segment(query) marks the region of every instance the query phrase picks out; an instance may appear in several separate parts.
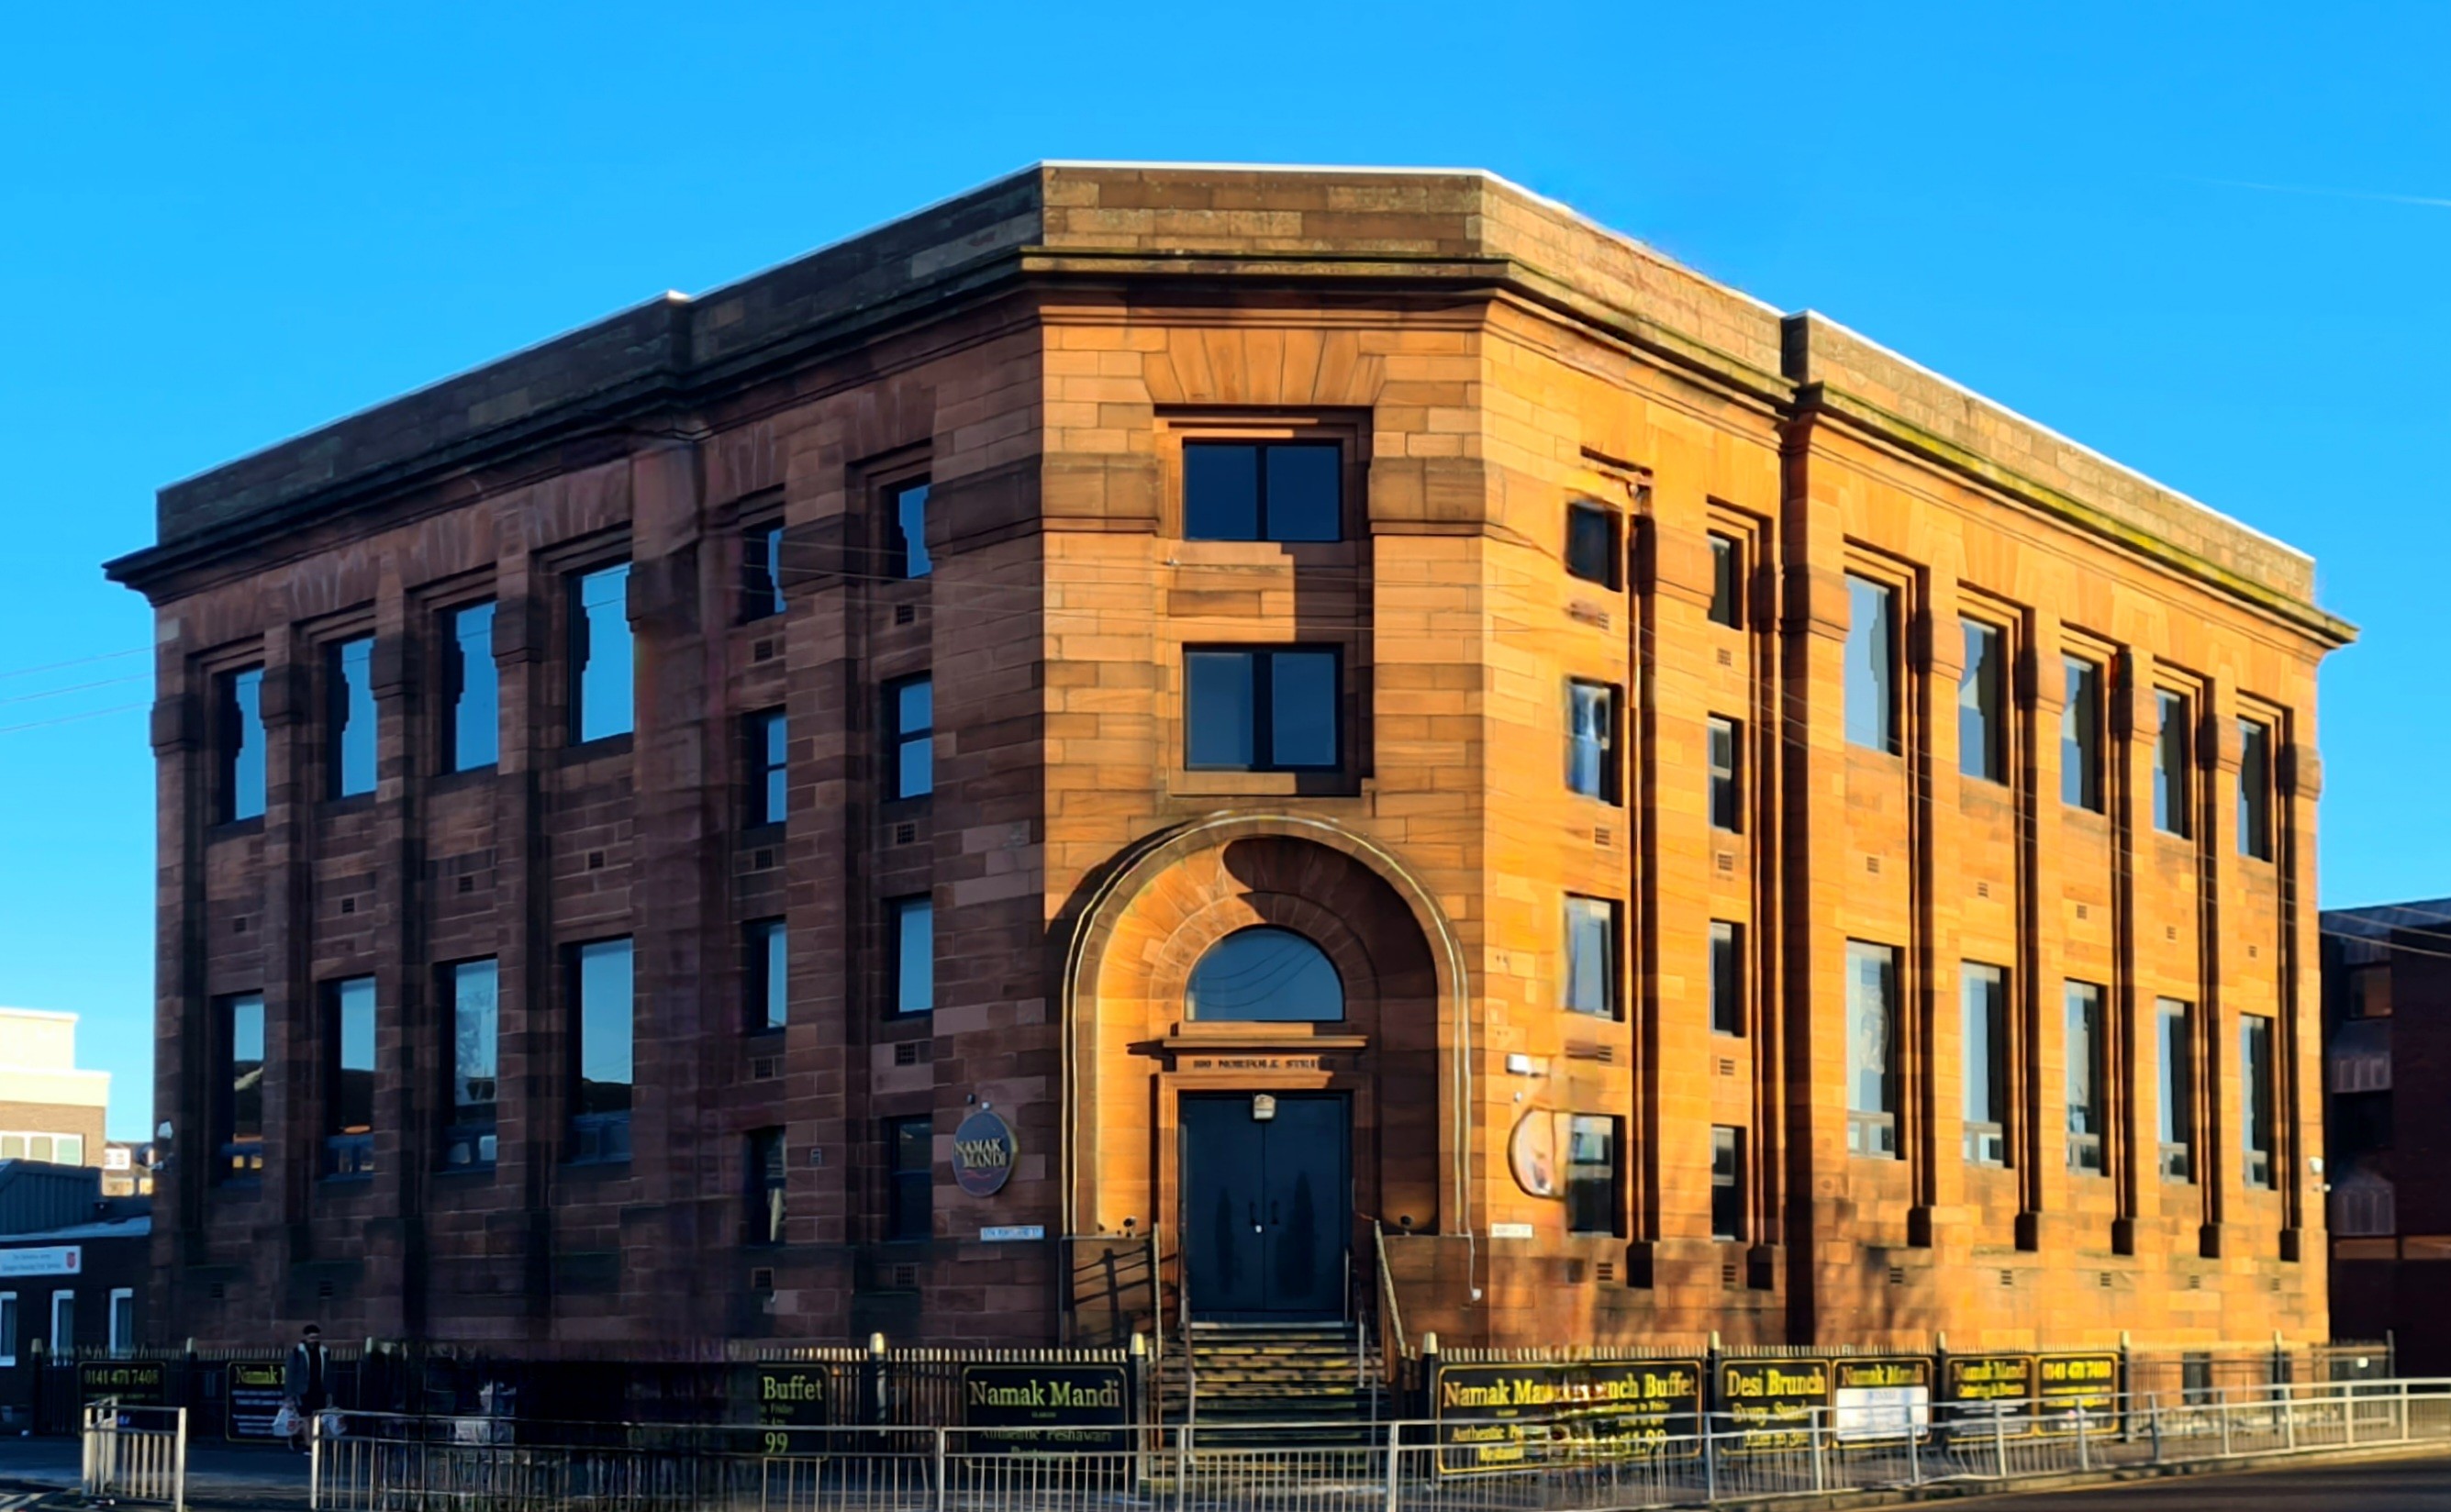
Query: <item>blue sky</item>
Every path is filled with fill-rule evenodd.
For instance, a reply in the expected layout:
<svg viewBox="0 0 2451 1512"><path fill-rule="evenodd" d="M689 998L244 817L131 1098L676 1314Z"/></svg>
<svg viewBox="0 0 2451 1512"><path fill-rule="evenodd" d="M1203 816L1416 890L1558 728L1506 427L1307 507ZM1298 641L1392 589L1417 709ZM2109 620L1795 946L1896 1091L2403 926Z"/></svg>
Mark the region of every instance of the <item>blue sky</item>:
<svg viewBox="0 0 2451 1512"><path fill-rule="evenodd" d="M96 564L149 541L154 487L660 291L715 285L1045 156L1480 166L1505 174L1785 308L1811 306L2318 557L2322 600L2365 631L2324 673L2323 899L2332 905L2451 893L2451 786L2410 781L2451 736L2436 620L2450 534L2438 368L2451 336L2451 114L2440 107L2451 7L2062 6L2024 18L2005 7L1603 6L245 6L38 10L14 17L0 108L0 271L16 332L0 387L13 440L0 499L0 1002L82 1011L85 1059L117 1072L111 1131L139 1135L149 1105L152 861L145 609Z"/></svg>

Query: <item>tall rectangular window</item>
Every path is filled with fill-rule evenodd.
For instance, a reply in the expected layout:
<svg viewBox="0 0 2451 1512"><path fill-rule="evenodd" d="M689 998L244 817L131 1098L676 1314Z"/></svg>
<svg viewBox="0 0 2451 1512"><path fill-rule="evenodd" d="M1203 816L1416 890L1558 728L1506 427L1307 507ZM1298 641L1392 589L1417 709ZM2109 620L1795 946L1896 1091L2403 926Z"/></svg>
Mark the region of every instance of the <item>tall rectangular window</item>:
<svg viewBox="0 0 2451 1512"><path fill-rule="evenodd" d="M1618 1001L1618 907L1614 901L1571 895L1566 898L1566 970L1564 975L1564 1006L1572 1011L1605 1017L1616 1017Z"/></svg>
<svg viewBox="0 0 2451 1512"><path fill-rule="evenodd" d="M931 1204L933 1177L932 1118L924 1115L885 1120L888 1165L887 1242L926 1242L933 1237Z"/></svg>
<svg viewBox="0 0 2451 1512"><path fill-rule="evenodd" d="M264 1080L265 1069L265 1005L262 993L246 993L221 999L218 1008L217 1043L220 1064L217 1085L218 1159L216 1169L224 1183L250 1183L260 1179L264 1166Z"/></svg>
<svg viewBox="0 0 2451 1512"><path fill-rule="evenodd" d="M449 1109L442 1141L442 1165L447 1168L474 1168L493 1166L497 1153L500 1022L498 961L489 957L443 967L443 987L449 1006Z"/></svg>
<svg viewBox="0 0 2451 1512"><path fill-rule="evenodd" d="M573 576L568 586L570 737L577 744L630 733L634 727L635 682L632 634L627 610L627 584L632 567L626 562Z"/></svg>
<svg viewBox="0 0 2451 1512"><path fill-rule="evenodd" d="M1713 1239L1724 1242L1743 1241L1747 1236L1744 1158L1744 1130L1734 1127L1713 1126L1712 1134L1711 1218Z"/></svg>
<svg viewBox="0 0 2451 1512"><path fill-rule="evenodd" d="M1730 628L1741 628L1743 616L1742 595L1743 557L1741 545L1733 538L1714 533L1708 537L1713 567L1712 597L1708 613L1712 622Z"/></svg>
<svg viewBox="0 0 2451 1512"><path fill-rule="evenodd" d="M2069 806L2095 813L2103 812L2103 667L2073 656L2064 659L2065 697L2062 712L2061 768L2063 801Z"/></svg>
<svg viewBox="0 0 2451 1512"><path fill-rule="evenodd" d="M135 1315L133 1288L112 1288L108 1294L108 1346L114 1356L125 1356L135 1348Z"/></svg>
<svg viewBox="0 0 2451 1512"><path fill-rule="evenodd" d="M1264 771L1331 771L1341 764L1340 658L1333 650L1289 648L1271 650L1186 650L1185 736L1186 766L1196 770Z"/></svg>
<svg viewBox="0 0 2451 1512"><path fill-rule="evenodd" d="M2082 1173L2102 1174L2107 1171L2106 1051L2102 989L2093 983L2066 982L2066 1090L2069 1169Z"/></svg>
<svg viewBox="0 0 2451 1512"><path fill-rule="evenodd" d="M2186 695L2159 690L2156 695L2159 719L2158 735L2154 746L2153 779L2154 824L2158 831L2184 838L2191 835L2191 774L2193 759L2190 704Z"/></svg>
<svg viewBox="0 0 2451 1512"><path fill-rule="evenodd" d="M1845 735L1850 743L1892 756L1900 752L1896 590L1889 585L1849 575L1850 619L1845 655Z"/></svg>
<svg viewBox="0 0 2451 1512"><path fill-rule="evenodd" d="M887 796L891 799L906 799L928 795L932 792L932 677L925 675L890 681L885 689L886 717L889 735Z"/></svg>
<svg viewBox="0 0 2451 1512"><path fill-rule="evenodd" d="M782 562L784 528L779 518L752 524L744 528L742 541L742 620L752 621L783 614L786 608Z"/></svg>
<svg viewBox="0 0 2451 1512"><path fill-rule="evenodd" d="M2242 1129L2244 1152L2243 1183L2250 1188L2270 1188L2275 1185L2274 1158L2276 1131L2274 1057L2274 1020L2267 1015L2245 1014L2241 1017L2241 1072L2245 1106Z"/></svg>
<svg viewBox="0 0 2451 1512"><path fill-rule="evenodd" d="M1717 1033L1741 1036L1746 1031L1745 973L1741 947L1742 932L1737 924L1713 920L1710 926L1711 971L1709 999L1712 1030Z"/></svg>
<svg viewBox="0 0 2451 1512"><path fill-rule="evenodd" d="M1566 1172L1566 1192L1569 1232L1606 1235L1618 1232L1618 1174L1617 1120L1611 1117L1576 1114L1570 1118Z"/></svg>
<svg viewBox="0 0 2451 1512"><path fill-rule="evenodd" d="M1573 679L1567 686L1567 785L1572 792L1615 804L1622 801L1618 754L1620 693L1614 685Z"/></svg>
<svg viewBox="0 0 2451 1512"><path fill-rule="evenodd" d="M1342 447L1334 442L1186 442L1183 448L1184 533L1188 540L1301 542L1342 540Z"/></svg>
<svg viewBox="0 0 2451 1512"><path fill-rule="evenodd" d="M787 1164L784 1129L766 1128L751 1130L746 1137L744 1156L746 1212L744 1242L754 1246L777 1246L785 1243Z"/></svg>
<svg viewBox="0 0 2451 1512"><path fill-rule="evenodd" d="M931 485L924 481L900 486L892 492L891 503L898 560L895 564L900 578L916 579L931 576L933 567L927 544L927 520Z"/></svg>
<svg viewBox="0 0 2451 1512"><path fill-rule="evenodd" d="M2157 1000L2158 1095L2159 1167L2164 1179L2183 1182L2193 1181L2194 1105L2192 1015L2189 1004L2164 997Z"/></svg>
<svg viewBox="0 0 2451 1512"><path fill-rule="evenodd" d="M19 1298L16 1292L0 1292L0 1366L13 1366L16 1363L19 1329Z"/></svg>
<svg viewBox="0 0 2451 1512"><path fill-rule="evenodd" d="M581 944L570 951L569 988L574 1002L570 1017L571 1116L571 1159L575 1162L618 1162L631 1156L630 1120L633 1107L635 1014L633 941L621 938Z"/></svg>
<svg viewBox="0 0 2451 1512"><path fill-rule="evenodd" d="M934 1008L932 899L926 894L889 900L887 907L892 937L892 993L893 1011L897 1015L927 1013Z"/></svg>
<svg viewBox="0 0 2451 1512"><path fill-rule="evenodd" d="M1964 1100L1964 1156L1970 1164L1997 1167L2009 1165L2010 1094L2009 1090L2010 1026L2006 975L1999 968L1967 962L1961 964Z"/></svg>
<svg viewBox="0 0 2451 1512"><path fill-rule="evenodd" d="M2003 632L1995 627L1970 619L1963 621L1964 659L1959 687L1959 735L1961 774L1998 784L2008 781L2008 724L2006 690L2007 672Z"/></svg>
<svg viewBox="0 0 2451 1512"><path fill-rule="evenodd" d="M747 1027L753 1031L778 1031L788 1024L788 938L784 919L773 918L750 922L745 928L748 997Z"/></svg>
<svg viewBox="0 0 2451 1512"><path fill-rule="evenodd" d="M746 826L755 827L783 823L788 813L788 747L786 717L780 709L750 714L744 720L744 749L748 757Z"/></svg>
<svg viewBox="0 0 2451 1512"><path fill-rule="evenodd" d="M216 678L216 710L213 732L215 758L214 806L217 822L228 823L263 817L265 808L265 734L262 719L263 667L254 667L225 674Z"/></svg>
<svg viewBox="0 0 2451 1512"><path fill-rule="evenodd" d="M2240 720L2241 742L2238 798L2238 841L2240 854L2250 858L2268 861L2273 857L2271 726L2250 719Z"/></svg>
<svg viewBox="0 0 2451 1512"><path fill-rule="evenodd" d="M372 637L361 637L327 647L325 659L327 796L336 798L372 793L376 782L377 748L377 718L371 680Z"/></svg>
<svg viewBox="0 0 2451 1512"><path fill-rule="evenodd" d="M1898 1149L1897 1045L1895 1001L1896 951L1891 947L1852 940L1848 942L1848 1021L1847 1064L1850 1151L1857 1155L1894 1158Z"/></svg>
<svg viewBox="0 0 2451 1512"><path fill-rule="evenodd" d="M1568 504L1565 560L1568 575L1611 590L1619 587L1619 532L1618 512L1590 502L1575 501Z"/></svg>
<svg viewBox="0 0 2451 1512"><path fill-rule="evenodd" d="M324 1176L352 1177L370 1175L373 1168L373 1125L376 1066L376 983L370 975L335 982L325 990L324 1082Z"/></svg>
<svg viewBox="0 0 2451 1512"><path fill-rule="evenodd" d="M1715 716L1708 718L1709 800L1711 822L1716 830L1732 833L1741 833L1743 814L1740 756L1740 725L1733 719Z"/></svg>
<svg viewBox="0 0 2451 1512"><path fill-rule="evenodd" d="M51 1291L50 1327L48 1349L55 1355L72 1351L76 1345L75 1310L75 1292L71 1287Z"/></svg>
<svg viewBox="0 0 2451 1512"><path fill-rule="evenodd" d="M442 617L441 709L443 725L440 744L445 772L469 771L496 764L499 758L499 678L493 645L496 605L490 601L451 610Z"/></svg>

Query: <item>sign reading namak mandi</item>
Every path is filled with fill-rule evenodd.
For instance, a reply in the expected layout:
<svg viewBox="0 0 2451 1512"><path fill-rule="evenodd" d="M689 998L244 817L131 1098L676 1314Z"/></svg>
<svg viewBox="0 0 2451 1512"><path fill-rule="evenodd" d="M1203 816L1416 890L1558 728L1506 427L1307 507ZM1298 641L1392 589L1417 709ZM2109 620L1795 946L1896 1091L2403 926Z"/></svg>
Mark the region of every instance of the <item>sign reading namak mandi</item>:
<svg viewBox="0 0 2451 1512"><path fill-rule="evenodd" d="M1441 1365L1432 1391L1441 1451L1437 1466L1441 1475L1493 1473L1545 1463L1698 1453L1691 1439L1701 1408L1702 1365L1698 1360ZM1687 1441L1679 1450L1670 1451L1671 1440Z"/></svg>
<svg viewBox="0 0 2451 1512"><path fill-rule="evenodd" d="M1122 1365L998 1364L966 1365L962 1377L963 1425L986 1431L964 1435L964 1443L980 1449L1024 1451L1053 1449L1126 1452L1132 1447L1130 1393L1127 1372Z"/></svg>
<svg viewBox="0 0 2451 1512"><path fill-rule="evenodd" d="M1009 1125L991 1109L982 1107L966 1117L954 1131L952 1158L953 1174L960 1190L973 1197L989 1197L1001 1190L1010 1179L1017 1157L1017 1141Z"/></svg>

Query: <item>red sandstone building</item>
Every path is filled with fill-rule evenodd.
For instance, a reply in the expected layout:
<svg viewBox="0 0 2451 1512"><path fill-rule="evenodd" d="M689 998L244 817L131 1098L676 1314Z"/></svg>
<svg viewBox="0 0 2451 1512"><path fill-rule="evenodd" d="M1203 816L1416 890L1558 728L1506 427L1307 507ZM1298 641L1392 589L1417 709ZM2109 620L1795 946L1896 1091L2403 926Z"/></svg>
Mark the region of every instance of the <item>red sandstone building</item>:
<svg viewBox="0 0 2451 1512"><path fill-rule="evenodd" d="M1331 1319L1374 1307L1457 1343L1950 1342L1964 1347L2324 1333L2313 856L2315 666L2351 632L2313 603L2308 560L1809 314L1784 316L1480 173L1043 166L700 299L669 297L165 490L157 543L110 566L157 606L162 1110L174 1127L155 1238L164 1317L200 1340L261 1338L312 1318L338 1334L633 1344L698 1336L1048 1342L1151 1324L1150 1251L1168 1318Z"/></svg>

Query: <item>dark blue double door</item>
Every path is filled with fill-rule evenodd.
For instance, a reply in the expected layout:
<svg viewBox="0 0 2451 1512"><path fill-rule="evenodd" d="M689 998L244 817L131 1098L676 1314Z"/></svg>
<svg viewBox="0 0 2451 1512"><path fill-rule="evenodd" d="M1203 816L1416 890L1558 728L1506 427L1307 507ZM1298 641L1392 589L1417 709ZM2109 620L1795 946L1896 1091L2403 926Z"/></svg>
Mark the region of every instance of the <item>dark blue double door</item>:
<svg viewBox="0 0 2451 1512"><path fill-rule="evenodd" d="M1246 1094L1185 1094L1179 1104L1185 1241L1194 1315L1209 1320L1252 1322L1342 1317L1345 1306L1347 1244L1352 1223L1348 1100L1341 1093L1274 1093L1272 1106Z"/></svg>

